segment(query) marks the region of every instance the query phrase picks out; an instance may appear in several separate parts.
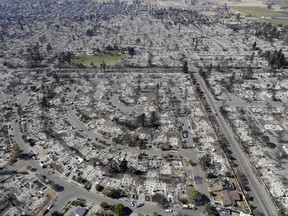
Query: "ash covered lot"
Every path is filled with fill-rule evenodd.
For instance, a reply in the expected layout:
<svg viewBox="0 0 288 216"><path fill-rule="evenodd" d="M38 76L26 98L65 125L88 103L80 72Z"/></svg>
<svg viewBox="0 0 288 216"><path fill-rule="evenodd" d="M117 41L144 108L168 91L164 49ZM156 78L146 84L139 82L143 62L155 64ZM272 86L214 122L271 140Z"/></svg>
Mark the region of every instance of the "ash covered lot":
<svg viewBox="0 0 288 216"><path fill-rule="evenodd" d="M186 198L186 188L193 185L202 193L208 196L209 181L205 180L205 173L212 173L216 176L225 174L228 170L229 164L223 157L223 153L217 141L217 137L201 102L196 94L190 75L179 72L175 69L149 69L154 73L141 69L135 73L95 72L74 69L53 73L43 70L39 73L32 71L23 73L15 72L13 77L8 78L7 86L17 81L18 93L26 89L26 93L17 95L15 90L15 97L8 96L8 103L14 104L14 110L10 110L12 117L8 127L8 132L11 142L15 141L15 133L20 133L23 140L32 152L38 156L46 165L68 181L73 182L89 190L99 184L106 188L110 187L124 191L126 196L136 200L140 197L145 197L146 201L155 201L160 194L172 203L181 204ZM199 159L209 156L209 164L203 172ZM182 134L188 133L188 137ZM2 166L8 160L4 160ZM212 148L213 154L209 153ZM7 155L8 159L12 157Z"/></svg>
<svg viewBox="0 0 288 216"><path fill-rule="evenodd" d="M28 214L46 211L46 206L55 202L54 209L65 212L65 206L72 192L87 200L97 210L101 201L115 204L111 196L132 209L136 213L158 212L187 210L188 215L203 214L204 206L209 200L220 212L230 211L252 213L259 211L267 215L275 215L278 207L287 207L286 191L287 125L287 63L286 59L288 31L282 27L251 20L232 10L226 5L178 2L174 9L171 1L157 4L136 1L122 2L100 2L76 1L54 2L27 0L14 4L5 0L0 2L0 122L0 150L1 180L9 194L0 201L5 204L0 214L20 211ZM9 196L22 205L10 209ZM26 200L30 197L41 197L33 206ZM27 193L17 197L23 188L27 189ZM137 202L141 204L146 203L141 209L134 206ZM196 204L199 209L191 214L191 209ZM36 192L44 186L43 193ZM55 193L59 199L55 201Z"/></svg>
<svg viewBox="0 0 288 216"><path fill-rule="evenodd" d="M268 188L279 203L288 204L285 195L287 188L286 182L287 166L287 103L288 99L287 94L287 76L286 71L278 72L266 72L262 70L253 69L250 77L245 76L247 71L234 70L232 73L221 74L216 70L208 77L204 76L212 93L218 104L221 112L232 127L237 139L251 160L255 166L257 171L262 177Z"/></svg>

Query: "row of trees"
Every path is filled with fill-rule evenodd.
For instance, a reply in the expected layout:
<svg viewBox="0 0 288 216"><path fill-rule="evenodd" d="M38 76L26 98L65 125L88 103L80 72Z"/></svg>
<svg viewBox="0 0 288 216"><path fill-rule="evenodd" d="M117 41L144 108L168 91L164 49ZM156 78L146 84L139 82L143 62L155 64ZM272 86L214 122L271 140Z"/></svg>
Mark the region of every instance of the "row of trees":
<svg viewBox="0 0 288 216"><path fill-rule="evenodd" d="M110 186L104 187L102 185L98 184L95 186L95 188L98 192L102 192L105 196L115 199L118 199L122 197L126 196L124 191L120 190L122 189L117 189L109 187Z"/></svg>
<svg viewBox="0 0 288 216"><path fill-rule="evenodd" d="M150 127L155 128L157 129L160 125L160 119L159 114L155 111L153 111L150 116L150 119L147 119L147 117L145 113L143 113L139 116L138 117L138 121L141 125L143 127Z"/></svg>
<svg viewBox="0 0 288 216"><path fill-rule="evenodd" d="M133 131L140 127L156 129L158 129L161 124L161 122L159 114L155 111L151 112L149 119L145 113L143 113L141 114L134 119L127 120L123 120L116 118L113 119L114 122L118 124L124 126L128 129L132 131Z"/></svg>
<svg viewBox="0 0 288 216"><path fill-rule="evenodd" d="M274 52L268 51L267 50L266 56L269 66L273 69L279 69L285 67L287 63L286 58L283 52L282 53L282 49L277 50L279 51L275 50Z"/></svg>
<svg viewBox="0 0 288 216"><path fill-rule="evenodd" d="M140 149L144 149L145 147L145 140L138 138L140 137L136 134L132 134L126 133L122 135L117 137L113 138L113 142L117 143L118 144L123 144L127 145L131 147L139 147Z"/></svg>

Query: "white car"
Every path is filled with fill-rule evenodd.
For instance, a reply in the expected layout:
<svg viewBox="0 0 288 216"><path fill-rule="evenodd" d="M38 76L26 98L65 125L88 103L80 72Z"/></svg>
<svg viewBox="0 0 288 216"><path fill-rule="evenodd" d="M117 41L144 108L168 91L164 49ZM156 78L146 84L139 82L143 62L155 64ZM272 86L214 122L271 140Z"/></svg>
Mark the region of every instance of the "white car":
<svg viewBox="0 0 288 216"><path fill-rule="evenodd" d="M39 164L40 167L42 168L46 168L47 167L43 161L42 160Z"/></svg>
<svg viewBox="0 0 288 216"><path fill-rule="evenodd" d="M54 205L54 203L50 204L47 208L47 210L50 210Z"/></svg>
<svg viewBox="0 0 288 216"><path fill-rule="evenodd" d="M165 212L172 212L172 210L170 209L166 209Z"/></svg>

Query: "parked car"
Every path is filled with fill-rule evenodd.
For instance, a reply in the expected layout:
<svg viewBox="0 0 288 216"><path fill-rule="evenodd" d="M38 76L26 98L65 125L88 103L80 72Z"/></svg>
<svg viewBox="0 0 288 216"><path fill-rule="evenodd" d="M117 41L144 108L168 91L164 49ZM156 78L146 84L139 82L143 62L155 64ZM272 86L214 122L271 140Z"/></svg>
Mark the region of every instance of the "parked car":
<svg viewBox="0 0 288 216"><path fill-rule="evenodd" d="M50 210L54 205L54 203L50 204L47 208L47 210Z"/></svg>
<svg viewBox="0 0 288 216"><path fill-rule="evenodd" d="M46 164L42 161L39 163L39 166L42 168L47 168Z"/></svg>
<svg viewBox="0 0 288 216"><path fill-rule="evenodd" d="M182 133L182 137L184 138L188 138L188 136L189 132L186 130L185 129Z"/></svg>
<svg viewBox="0 0 288 216"><path fill-rule="evenodd" d="M144 204L143 202L140 202L136 203L136 208L142 207Z"/></svg>

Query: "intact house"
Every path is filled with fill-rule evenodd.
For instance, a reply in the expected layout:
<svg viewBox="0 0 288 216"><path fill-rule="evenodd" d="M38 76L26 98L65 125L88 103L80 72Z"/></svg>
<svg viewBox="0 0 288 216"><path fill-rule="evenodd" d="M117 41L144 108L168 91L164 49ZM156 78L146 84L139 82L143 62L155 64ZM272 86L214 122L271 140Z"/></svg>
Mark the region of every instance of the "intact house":
<svg viewBox="0 0 288 216"><path fill-rule="evenodd" d="M231 191L227 190L224 190L220 193L222 193L222 200L223 206L227 207L230 206L235 206L237 202L237 201L241 201L241 198L239 192L236 190Z"/></svg>
<svg viewBox="0 0 288 216"><path fill-rule="evenodd" d="M65 216L84 216L86 214L87 210L87 209L80 206L74 206L70 208L64 215Z"/></svg>

